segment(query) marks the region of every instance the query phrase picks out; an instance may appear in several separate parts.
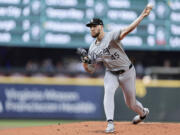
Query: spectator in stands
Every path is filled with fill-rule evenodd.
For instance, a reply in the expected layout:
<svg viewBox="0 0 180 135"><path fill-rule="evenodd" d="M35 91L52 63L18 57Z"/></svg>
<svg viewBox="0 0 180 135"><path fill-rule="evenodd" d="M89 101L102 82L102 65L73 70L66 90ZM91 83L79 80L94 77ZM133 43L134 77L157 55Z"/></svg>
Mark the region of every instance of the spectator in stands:
<svg viewBox="0 0 180 135"><path fill-rule="evenodd" d="M167 60L164 60L163 66L166 67L171 67L171 63L169 59L165 59Z"/></svg>
<svg viewBox="0 0 180 135"><path fill-rule="evenodd" d="M37 62L30 60L29 60L26 65L25 67L26 71L34 72L38 70L39 66Z"/></svg>
<svg viewBox="0 0 180 135"><path fill-rule="evenodd" d="M51 59L48 58L42 61L41 70L46 73L53 73L55 69L54 65L53 64Z"/></svg>

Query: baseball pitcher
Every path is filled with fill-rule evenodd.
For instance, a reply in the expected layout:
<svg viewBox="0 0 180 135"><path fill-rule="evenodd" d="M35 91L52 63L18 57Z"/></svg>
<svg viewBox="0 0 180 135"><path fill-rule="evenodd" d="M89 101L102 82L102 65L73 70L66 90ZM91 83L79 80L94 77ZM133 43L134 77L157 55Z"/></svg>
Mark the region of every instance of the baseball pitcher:
<svg viewBox="0 0 180 135"><path fill-rule="evenodd" d="M153 6L148 4L143 11L139 17L134 21L126 28L119 30L108 32L104 32L103 27L103 21L98 18L93 18L86 26L90 28L91 36L95 39L90 46L88 53L84 50L78 50L83 54L82 57L83 65L86 71L92 73L94 72L96 67L96 63L103 62L106 69L104 80L104 88L105 92L104 97L104 108L106 117L108 124L107 123L106 133L114 132L114 126L113 122L114 116L114 94L118 87L121 87L123 92L125 101L128 107L138 114L133 120L133 124L137 124L146 118L149 113L149 109L144 107L140 102L136 100L136 89L135 85L136 75L135 69L125 52L122 45L121 40L129 33L136 28L141 21L147 16L148 16Z"/></svg>

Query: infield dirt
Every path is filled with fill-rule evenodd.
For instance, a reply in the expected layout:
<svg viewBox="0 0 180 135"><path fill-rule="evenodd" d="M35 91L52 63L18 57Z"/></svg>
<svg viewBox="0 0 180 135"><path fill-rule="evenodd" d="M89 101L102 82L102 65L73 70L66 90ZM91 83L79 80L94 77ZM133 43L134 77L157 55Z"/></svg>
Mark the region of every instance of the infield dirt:
<svg viewBox="0 0 180 135"><path fill-rule="evenodd" d="M20 128L4 129L0 130L0 135L103 135L107 134L104 131L106 127L107 122L97 122L90 121L86 122L83 122L66 124L62 124L60 123L56 125L45 126L31 127ZM115 122L115 132L110 134L119 135L180 135L180 123L143 123L136 125L131 124L131 122Z"/></svg>

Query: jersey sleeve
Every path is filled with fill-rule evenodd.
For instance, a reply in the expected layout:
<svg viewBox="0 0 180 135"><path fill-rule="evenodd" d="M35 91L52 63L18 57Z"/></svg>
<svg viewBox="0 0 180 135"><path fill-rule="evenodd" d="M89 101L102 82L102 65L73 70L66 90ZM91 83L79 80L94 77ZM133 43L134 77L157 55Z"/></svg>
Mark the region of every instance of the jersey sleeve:
<svg viewBox="0 0 180 135"><path fill-rule="evenodd" d="M116 41L120 41L120 37L121 31L120 29L118 30L116 30L111 32L112 36L112 40Z"/></svg>

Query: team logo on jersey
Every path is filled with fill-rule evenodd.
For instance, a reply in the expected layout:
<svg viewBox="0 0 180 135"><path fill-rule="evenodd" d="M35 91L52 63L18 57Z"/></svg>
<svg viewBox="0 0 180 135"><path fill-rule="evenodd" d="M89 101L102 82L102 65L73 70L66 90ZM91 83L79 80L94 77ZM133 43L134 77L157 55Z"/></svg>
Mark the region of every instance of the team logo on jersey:
<svg viewBox="0 0 180 135"><path fill-rule="evenodd" d="M103 58L103 56L110 56L111 60L116 60L120 58L120 56L118 52L115 52L111 54L110 51L110 47L106 48L103 48L105 49L99 50L97 51L92 53L91 55L93 60L96 61L98 58L98 61L101 61Z"/></svg>
<svg viewBox="0 0 180 135"><path fill-rule="evenodd" d="M106 48L104 49L96 51L98 52L93 52L91 55L94 60L100 58L102 58L102 56L106 56L111 55L109 49L110 48Z"/></svg>
<svg viewBox="0 0 180 135"><path fill-rule="evenodd" d="M110 55L110 53L109 48L106 48L102 50L104 55Z"/></svg>

